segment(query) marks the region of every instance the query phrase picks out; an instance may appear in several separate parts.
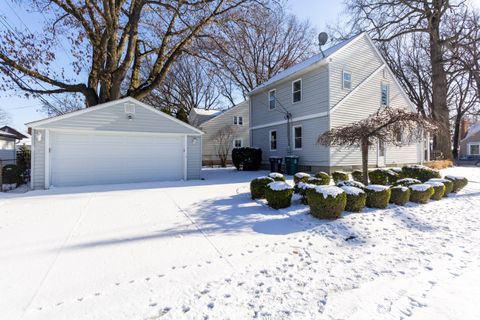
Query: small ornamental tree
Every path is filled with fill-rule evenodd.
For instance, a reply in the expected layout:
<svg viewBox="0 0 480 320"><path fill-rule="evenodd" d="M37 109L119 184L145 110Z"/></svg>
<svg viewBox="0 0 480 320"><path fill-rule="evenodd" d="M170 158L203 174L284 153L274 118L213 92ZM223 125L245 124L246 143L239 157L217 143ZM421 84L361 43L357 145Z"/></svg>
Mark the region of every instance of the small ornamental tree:
<svg viewBox="0 0 480 320"><path fill-rule="evenodd" d="M228 156L233 146L233 142L235 135L235 131L233 127L229 125L227 125L218 130L213 136L213 140L216 145L216 151L218 156L220 160L220 164L222 167L226 167L227 163Z"/></svg>
<svg viewBox="0 0 480 320"><path fill-rule="evenodd" d="M342 127L334 128L320 135L317 142L320 144L329 146L360 147L362 156L363 183L368 185L368 149L380 141L398 146L423 140L425 132L434 132L438 129L436 123L431 120L424 117L420 113L410 112L402 109L386 107L369 116L369 117L360 121L352 123ZM398 138L401 133L401 139Z"/></svg>

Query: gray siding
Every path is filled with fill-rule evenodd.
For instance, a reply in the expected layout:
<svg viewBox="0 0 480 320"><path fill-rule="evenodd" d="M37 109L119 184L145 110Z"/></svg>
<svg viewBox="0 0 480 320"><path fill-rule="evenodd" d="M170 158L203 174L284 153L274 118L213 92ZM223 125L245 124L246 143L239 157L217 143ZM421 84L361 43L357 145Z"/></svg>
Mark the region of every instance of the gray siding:
<svg viewBox="0 0 480 320"><path fill-rule="evenodd" d="M188 136L187 139L187 179L191 180L192 179L201 179L202 159L202 154L201 156L202 148L202 140L201 136ZM194 143L194 139L196 139L196 143Z"/></svg>
<svg viewBox="0 0 480 320"><path fill-rule="evenodd" d="M41 130L35 129L32 133L32 138L31 142L33 147L33 152L31 161L32 161L31 165L32 169L32 177L31 175L32 185L33 189L45 189L45 130ZM37 141L37 136L38 132L42 137L41 141Z"/></svg>

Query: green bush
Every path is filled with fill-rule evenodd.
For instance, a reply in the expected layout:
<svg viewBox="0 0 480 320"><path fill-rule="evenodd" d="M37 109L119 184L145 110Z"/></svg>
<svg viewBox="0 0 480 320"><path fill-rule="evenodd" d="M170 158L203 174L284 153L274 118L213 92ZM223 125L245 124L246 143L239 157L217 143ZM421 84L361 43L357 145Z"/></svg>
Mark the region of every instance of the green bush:
<svg viewBox="0 0 480 320"><path fill-rule="evenodd" d="M398 173L397 173L392 170L383 168L379 168L369 172L368 174L370 182L373 184L385 185L389 184L392 185L396 183L396 182L399 178L400 177Z"/></svg>
<svg viewBox="0 0 480 320"><path fill-rule="evenodd" d="M305 204L308 204L306 193L307 195L307 190L312 189L313 189L317 186L316 185L308 183L300 182L297 186L296 188L299 195L301 195L301 203L307 205Z"/></svg>
<svg viewBox="0 0 480 320"><path fill-rule="evenodd" d="M447 179L453 182L453 188L452 192L457 192L464 188L468 183L468 182L467 178L460 176L455 176L449 175L444 177Z"/></svg>
<svg viewBox="0 0 480 320"><path fill-rule="evenodd" d="M340 217L343 210L345 210L347 199L347 197L345 193L342 189L335 186L317 186L316 188L307 190L307 199L311 214L316 217L322 219L335 219Z"/></svg>
<svg viewBox="0 0 480 320"><path fill-rule="evenodd" d="M287 208L291 205L291 201L293 193L293 187L285 182L280 181L276 181L268 184L265 193L266 199L269 206L275 209Z"/></svg>
<svg viewBox="0 0 480 320"><path fill-rule="evenodd" d="M360 170L353 170L351 173L352 177L354 181L362 182L363 184L363 172Z"/></svg>
<svg viewBox="0 0 480 320"><path fill-rule="evenodd" d="M323 172L317 172L314 177L318 179L321 179L322 181L321 185L329 185L331 180L330 176L327 173Z"/></svg>
<svg viewBox="0 0 480 320"><path fill-rule="evenodd" d="M265 191L269 183L274 182L273 178L268 177L264 176L266 177L260 177L253 179L250 183L250 187L251 197L252 199L256 199L265 198Z"/></svg>
<svg viewBox="0 0 480 320"><path fill-rule="evenodd" d="M19 185L23 183L22 178L22 171L17 167L19 166L12 164L8 164L10 165L5 165L2 170L2 183L5 184L17 184Z"/></svg>
<svg viewBox="0 0 480 320"><path fill-rule="evenodd" d="M341 187L344 191L346 193L347 199L345 210L351 212L359 212L365 207L366 203L366 198L367 196L365 192L361 189L355 187L349 186L345 186Z"/></svg>
<svg viewBox="0 0 480 320"><path fill-rule="evenodd" d="M307 183L317 185L325 185L326 180L321 178L313 177L312 177L307 180Z"/></svg>
<svg viewBox="0 0 480 320"><path fill-rule="evenodd" d="M283 174L275 172L273 172L268 175L268 176L274 180L277 181L285 182L286 180Z"/></svg>
<svg viewBox="0 0 480 320"><path fill-rule="evenodd" d="M358 188L363 190L367 187L362 183L357 181L351 180L348 180L344 181L339 181L337 184L338 187L341 187L346 186Z"/></svg>
<svg viewBox="0 0 480 320"><path fill-rule="evenodd" d="M421 184L416 184L409 186L409 187L411 191L410 200L412 202L424 204L428 202L435 192L433 187L431 185Z"/></svg>
<svg viewBox="0 0 480 320"><path fill-rule="evenodd" d="M391 194L390 201L388 202L398 205L402 206L406 204L409 201L411 192L409 188L404 186L395 186L391 188Z"/></svg>
<svg viewBox="0 0 480 320"><path fill-rule="evenodd" d="M332 177L336 185L339 181L344 181L349 180L349 176L348 173L341 171L335 171L332 173Z"/></svg>
<svg viewBox="0 0 480 320"><path fill-rule="evenodd" d="M310 174L302 172L299 172L295 174L293 178L294 179L294 183L297 184L300 182L304 182L306 183L311 176Z"/></svg>
<svg viewBox="0 0 480 320"><path fill-rule="evenodd" d="M424 183L432 186L434 190L434 194L431 197L431 199L437 200L441 200L445 194L446 188L444 184L440 182L434 182L430 181L429 183L428 181Z"/></svg>
<svg viewBox="0 0 480 320"><path fill-rule="evenodd" d="M417 184L421 184L421 181L416 179L410 178L404 178L396 181L395 185L398 186L402 186L409 187L411 185Z"/></svg>
<svg viewBox="0 0 480 320"><path fill-rule="evenodd" d="M447 197L449 193L450 193L453 191L454 185L453 181L446 179L431 179L426 182L440 182L444 184L445 188L444 198L445 197Z"/></svg>
<svg viewBox="0 0 480 320"><path fill-rule="evenodd" d="M373 184L366 187L367 198L366 203L367 207L374 208L382 208L382 209L387 207L391 196L391 191L389 187L381 185L375 185Z"/></svg>
<svg viewBox="0 0 480 320"><path fill-rule="evenodd" d="M410 166L406 166L402 168L402 173L404 177L417 179L421 181L421 182L425 182L433 178L441 178L440 172L437 170L429 168L424 166L418 165L414 165Z"/></svg>

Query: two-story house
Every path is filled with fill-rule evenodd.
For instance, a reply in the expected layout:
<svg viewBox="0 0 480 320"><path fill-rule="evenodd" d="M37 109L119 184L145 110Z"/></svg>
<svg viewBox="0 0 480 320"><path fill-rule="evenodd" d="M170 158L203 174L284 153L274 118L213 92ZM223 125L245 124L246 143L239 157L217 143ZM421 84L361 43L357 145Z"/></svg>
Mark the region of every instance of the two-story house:
<svg viewBox="0 0 480 320"><path fill-rule="evenodd" d="M370 38L366 33L362 33L281 72L250 92L250 130L251 146L262 148L263 164L267 165L269 157L278 156L283 157L290 154L299 156L300 167L306 171L330 171L340 169L348 170L362 166L360 148L328 147L317 144L317 139L325 131L363 119L374 113L380 108L404 108L410 110L416 110ZM425 160L425 142L398 147L381 143L371 148L369 156L369 165L373 167L396 166L407 164L420 163Z"/></svg>

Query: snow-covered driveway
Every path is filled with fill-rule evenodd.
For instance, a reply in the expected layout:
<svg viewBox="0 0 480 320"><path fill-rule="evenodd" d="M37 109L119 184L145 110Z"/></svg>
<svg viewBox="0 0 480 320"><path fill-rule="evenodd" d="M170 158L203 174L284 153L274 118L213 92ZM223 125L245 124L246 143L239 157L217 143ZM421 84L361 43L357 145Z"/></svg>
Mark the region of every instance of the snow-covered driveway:
<svg viewBox="0 0 480 320"><path fill-rule="evenodd" d="M205 181L142 184L58 189L0 196L0 319L205 319L402 319L479 319L480 273L480 168L454 168L448 172L468 176L470 183L460 194L424 205L409 204L406 208L391 206L386 210L366 210L360 214L349 214L336 221L329 222L312 219L304 206L296 204L287 210L275 211L249 199L247 182L262 173L236 172L228 169L204 170Z"/></svg>

